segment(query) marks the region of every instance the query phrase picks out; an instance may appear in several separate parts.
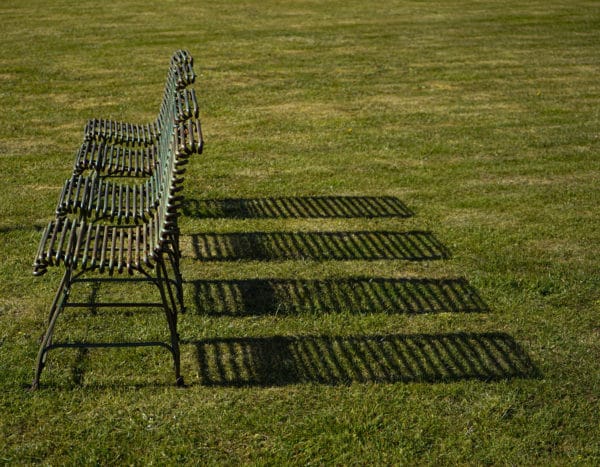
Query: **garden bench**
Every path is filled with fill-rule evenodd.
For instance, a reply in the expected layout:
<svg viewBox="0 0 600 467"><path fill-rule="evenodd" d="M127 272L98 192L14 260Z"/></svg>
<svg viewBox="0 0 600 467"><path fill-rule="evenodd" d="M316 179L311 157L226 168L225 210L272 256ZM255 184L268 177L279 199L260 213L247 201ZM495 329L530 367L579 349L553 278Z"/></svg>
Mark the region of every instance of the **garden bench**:
<svg viewBox="0 0 600 467"><path fill-rule="evenodd" d="M89 167L95 171L88 175L81 175L77 169L70 179L66 181L60 195L56 213L59 218L70 213L79 213L82 217L106 218L129 221L130 217L135 220L146 218L157 204L161 195L160 186L165 171L156 170L167 148L161 143L156 147L146 148L143 153L139 150L112 146L109 151L103 144L94 142L89 153L96 156L87 159ZM188 154L199 152L202 148L201 130L198 118L197 105L194 113L177 114L170 119L177 125L173 135L175 141L165 140L169 144L173 142L178 146L175 150ZM145 179L124 182L111 180L110 176L122 176L130 175L148 175ZM173 170L180 172L187 159L178 159ZM81 148L85 151L91 146L85 141Z"/></svg>
<svg viewBox="0 0 600 467"><path fill-rule="evenodd" d="M152 122L142 124L117 121L109 119L92 119L87 122L84 128L84 139L93 139L98 138L117 143L136 145L146 145L153 144L156 138L161 132L164 122L160 117L170 105L171 94L176 90L181 90L194 83L196 75L193 69L193 59L187 50L178 50L172 56L165 86L163 97L157 118Z"/></svg>
<svg viewBox="0 0 600 467"><path fill-rule="evenodd" d="M56 348L124 347L159 346L167 348L173 356L176 383L181 386L179 339L177 331L177 314L184 310L180 258L178 218L183 200L181 193L186 164L192 154L202 152L202 135L196 104L189 107L196 110L181 112L182 97L192 95L189 91L176 86L163 100L159 117L160 132L154 134L154 144L145 148L126 148L122 154L136 154L120 165L109 158L118 167L139 167L143 155L151 155L153 163L145 173L148 178L141 180L111 181L107 177L115 173L102 164L88 164L93 173L83 176L78 169L64 185L54 219L44 228L34 263L34 274L40 276L50 267L64 267L64 274L51 306L46 329L40 344L32 389L39 388L41 374L49 351ZM157 288L160 301L150 302L94 302L93 306L124 307L160 307L165 311L170 337L168 343L159 341L127 342L53 342L53 334L58 316L67 307L90 307L92 303L68 301L72 286L84 282L90 283L137 282L153 283ZM110 136L97 134L92 138L86 135L82 148L96 137L98 143L94 147L105 145ZM182 64L172 60L168 80L177 74L171 71ZM187 76L193 76L190 55L185 67Z"/></svg>
<svg viewBox="0 0 600 467"><path fill-rule="evenodd" d="M179 121L184 121L194 115L198 116L198 106L194 90L185 89L195 81L196 76L193 67L193 58L186 50L178 50L172 57L168 72L162 99L156 119L152 122L142 124L95 118L88 121L84 128L84 142L76 155L74 167L74 173L81 173L88 169L102 171L106 166L115 171L108 175L121 174L132 171L126 166L121 165L131 157L137 161L142 161L139 167L148 167L147 171L142 171L143 176L151 169L154 158L154 149L165 125L171 125L173 118L173 109ZM175 100L176 110L172 107L174 94L179 98ZM123 155L126 151L131 151L133 155L129 154ZM135 176L140 172L134 169Z"/></svg>
<svg viewBox="0 0 600 467"><path fill-rule="evenodd" d="M85 129L85 140L76 154L73 173L80 174L88 170L111 176L146 176L151 174L156 161L156 146L160 130L154 130L151 136L147 133L136 130L132 124L124 124L99 120L90 120L91 124L106 125L98 127L98 131ZM199 111L195 90L170 90L169 95L175 95L175 113L165 110L160 112L154 127L159 128L164 127L166 121L178 123L198 117Z"/></svg>

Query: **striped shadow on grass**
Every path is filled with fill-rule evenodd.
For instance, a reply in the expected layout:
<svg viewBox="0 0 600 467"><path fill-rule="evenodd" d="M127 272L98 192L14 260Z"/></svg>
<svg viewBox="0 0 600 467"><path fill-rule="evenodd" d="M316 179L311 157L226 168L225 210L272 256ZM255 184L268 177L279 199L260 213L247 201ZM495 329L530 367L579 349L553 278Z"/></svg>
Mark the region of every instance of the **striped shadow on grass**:
<svg viewBox="0 0 600 467"><path fill-rule="evenodd" d="M304 197L274 197L252 198L200 199L186 199L183 209L184 214L191 217L200 218L260 219L265 218L365 218L396 217L405 218L413 216L413 212L398 198L385 196L380 197L358 196L308 196Z"/></svg>
<svg viewBox="0 0 600 467"><path fill-rule="evenodd" d="M463 278L424 279L408 278L397 279L391 278L349 278L343 279L309 280L279 279L227 280L200 280L190 281L194 288L194 300L197 312L201 314L219 316L236 316L273 314L313 313L328 313L346 311L353 313L375 312L416 314L446 312L485 312L489 309L476 290Z"/></svg>
<svg viewBox="0 0 600 467"><path fill-rule="evenodd" d="M236 233L199 233L191 235L195 258L202 261L223 261L256 260L269 261L302 259L311 260L398 260L419 261L445 259L449 257L449 252L435 237L432 233L424 231L395 232L390 231L354 231L350 232L258 232Z"/></svg>
<svg viewBox="0 0 600 467"><path fill-rule="evenodd" d="M194 342L197 352L201 384L209 386L281 386L293 384L314 383L334 385L355 383L438 382L469 380L493 381L515 378L532 378L538 376L538 371L528 356L512 337L504 333L451 333L447 334L408 334L357 336L316 336L210 339Z"/></svg>

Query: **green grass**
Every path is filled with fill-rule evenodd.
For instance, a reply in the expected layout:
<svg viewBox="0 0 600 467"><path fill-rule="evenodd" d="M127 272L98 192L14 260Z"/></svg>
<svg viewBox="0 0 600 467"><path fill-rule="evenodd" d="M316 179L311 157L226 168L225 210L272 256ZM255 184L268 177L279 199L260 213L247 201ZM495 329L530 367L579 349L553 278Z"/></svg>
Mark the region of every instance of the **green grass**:
<svg viewBox="0 0 600 467"><path fill-rule="evenodd" d="M77 2L35 1L0 4L0 183L0 463L95 464L470 464L597 465L600 461L600 350L599 249L600 5L593 1L355 1ZM187 313L180 318L185 389L174 388L169 356L163 349L52 351L39 392L26 392L47 312L61 273L56 270L37 280L29 272L42 227L51 218L61 185L69 175L85 121L92 116L145 122L155 117L170 54L177 48L188 48L194 56L207 150L188 166L185 191L189 201L181 221ZM56 332L56 337L145 339L166 336L161 315L103 310L99 315L66 312ZM349 214L341 197L353 197L358 214L369 214L369 200L393 199L410 211L380 218Z"/></svg>

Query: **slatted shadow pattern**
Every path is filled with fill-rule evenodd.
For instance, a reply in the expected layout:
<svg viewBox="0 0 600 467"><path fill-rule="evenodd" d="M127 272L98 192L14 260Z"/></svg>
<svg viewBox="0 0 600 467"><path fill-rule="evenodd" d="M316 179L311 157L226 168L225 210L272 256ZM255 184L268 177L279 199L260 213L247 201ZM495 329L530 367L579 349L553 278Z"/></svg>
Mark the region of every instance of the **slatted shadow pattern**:
<svg viewBox="0 0 600 467"><path fill-rule="evenodd" d="M449 257L449 252L435 237L432 233L423 231L396 232L388 231L357 231L353 232L255 232L233 233L198 233L191 236L196 259L203 261L224 261L257 260L268 261L305 259L308 260L400 260L419 261L445 259Z"/></svg>
<svg viewBox="0 0 600 467"><path fill-rule="evenodd" d="M343 196L308 196L304 197L275 197L253 198L199 199L187 199L184 205L183 212L187 216L199 218L230 218L234 219L255 218L374 218L396 217L403 218L411 217L413 213L401 200L395 197Z"/></svg>
<svg viewBox="0 0 600 467"><path fill-rule="evenodd" d="M489 309L472 285L465 278L422 279L409 278L350 278L346 279L311 280L276 279L234 280L200 280L190 281L194 288L194 297L197 313L218 316L241 316L250 315L347 312L354 313L398 313L415 314L449 312L485 312Z"/></svg>
<svg viewBox="0 0 600 467"><path fill-rule="evenodd" d="M333 385L354 383L443 382L475 379L485 381L536 377L538 372L531 360L513 338L504 333L451 333L447 334L404 334L341 337L317 336L211 339L195 342L197 352L201 384L209 386L278 386L303 383L316 383Z"/></svg>

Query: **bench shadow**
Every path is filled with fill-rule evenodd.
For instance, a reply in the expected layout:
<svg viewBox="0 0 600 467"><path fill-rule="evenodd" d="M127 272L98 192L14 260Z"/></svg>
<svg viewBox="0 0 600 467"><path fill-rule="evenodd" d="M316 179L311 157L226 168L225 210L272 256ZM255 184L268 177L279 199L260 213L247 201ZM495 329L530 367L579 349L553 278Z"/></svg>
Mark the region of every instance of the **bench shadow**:
<svg viewBox="0 0 600 467"><path fill-rule="evenodd" d="M449 333L445 334L404 334L357 336L320 336L205 339L191 342L196 347L200 381L204 386L280 386L311 383L330 385L342 385L354 383L377 383L420 382L435 383L468 380L495 381L516 378L539 378L539 372L529 357L510 335L503 333Z"/></svg>
<svg viewBox="0 0 600 467"><path fill-rule="evenodd" d="M273 197L251 198L199 199L186 199L183 206L183 214L190 217L199 218L259 219L278 218L362 218L396 217L405 218L415 215L402 201L395 197L386 196L306 196L304 197Z"/></svg>
<svg viewBox="0 0 600 467"><path fill-rule="evenodd" d="M31 225L10 225L0 226L0 234L6 234L14 232L21 232L30 231L41 232L45 226L38 224L33 224Z"/></svg>
<svg viewBox="0 0 600 467"><path fill-rule="evenodd" d="M237 316L309 313L333 313L343 311L354 313L398 313L415 314L449 312L488 312L488 307L476 290L463 278L422 279L410 278L357 278L318 280L268 279L233 280L195 280L186 282L192 284L195 309L198 314L217 316Z"/></svg>
<svg viewBox="0 0 600 467"><path fill-rule="evenodd" d="M286 336L183 339L182 346L195 349L200 385L217 387L272 387L302 384L345 385L355 383L439 383L468 380L495 381L517 378L537 378L541 374L523 348L508 334L499 332L477 333L456 332L436 334L396 334L341 336ZM272 278L237 280L191 280L195 310L198 315L235 317L303 313L370 313L415 314L450 312L461 313L482 313L490 310L475 288L465 278L409 278L351 277L347 278L305 280ZM431 232L415 230L405 232L383 231L196 233L191 235L194 259L205 262L303 260L397 260L422 261L448 259L450 252ZM184 215L200 218L259 219L266 218L341 218L410 217L414 213L395 197L323 196L319 197L283 197L185 200ZM90 355L82 350L73 363L71 377L74 386L83 386ZM90 310L94 311L94 294L92 290Z"/></svg>
<svg viewBox="0 0 600 467"><path fill-rule="evenodd" d="M269 261L303 259L316 260L399 260L420 261L446 259L450 256L448 249L430 232L420 231L396 232L392 231L353 231L349 232L254 232L232 233L198 233L190 235L195 259L202 261L228 261L251 260Z"/></svg>

